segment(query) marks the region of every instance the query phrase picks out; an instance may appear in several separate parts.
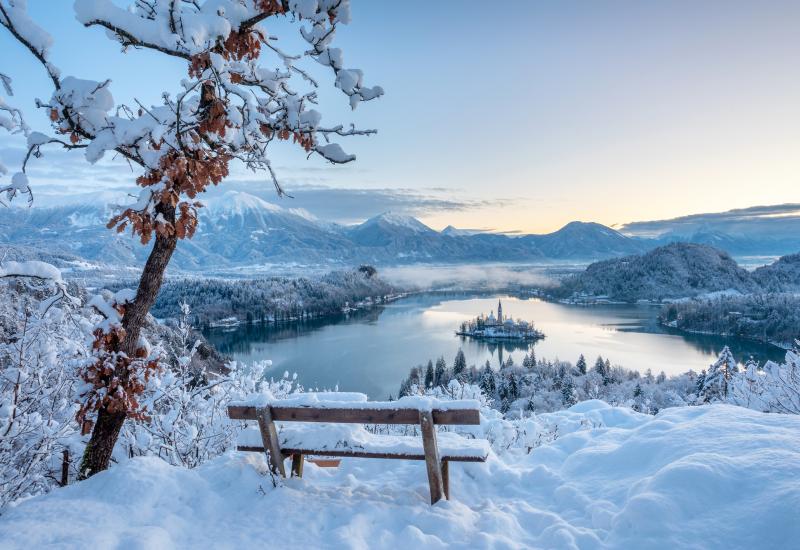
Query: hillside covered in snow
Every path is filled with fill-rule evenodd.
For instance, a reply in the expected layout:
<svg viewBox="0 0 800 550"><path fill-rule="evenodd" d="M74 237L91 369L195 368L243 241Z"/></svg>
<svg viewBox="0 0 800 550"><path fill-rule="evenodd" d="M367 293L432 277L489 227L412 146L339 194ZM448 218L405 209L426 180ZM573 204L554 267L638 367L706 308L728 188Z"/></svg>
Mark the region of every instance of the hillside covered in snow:
<svg viewBox="0 0 800 550"><path fill-rule="evenodd" d="M429 506L424 462L368 459L343 460L339 469L322 469L308 463L303 479L291 478L273 487L262 456L231 452L191 470L170 465L154 457L135 458L78 484L15 504L0 517L0 547L39 547L82 548L134 547L138 548L261 547L276 539L307 548L684 548L689 549L790 548L800 536L796 515L800 507L800 417L761 413L727 405L666 409L654 417L590 400L566 410L510 422L491 409L482 412L482 427L494 450L485 464L456 464L451 467L452 499Z"/></svg>
<svg viewBox="0 0 800 550"><path fill-rule="evenodd" d="M616 301L631 302L642 300L657 301L684 298L713 293L733 293L743 294L769 292L792 291L800 284L800 271L796 266L797 262L794 256L787 256L770 265L762 267L750 272L743 268L726 251L706 245L687 243L673 243L652 250L644 254L598 261L588 266L584 271L565 278L553 292L556 296L564 298L575 295L602 296Z"/></svg>

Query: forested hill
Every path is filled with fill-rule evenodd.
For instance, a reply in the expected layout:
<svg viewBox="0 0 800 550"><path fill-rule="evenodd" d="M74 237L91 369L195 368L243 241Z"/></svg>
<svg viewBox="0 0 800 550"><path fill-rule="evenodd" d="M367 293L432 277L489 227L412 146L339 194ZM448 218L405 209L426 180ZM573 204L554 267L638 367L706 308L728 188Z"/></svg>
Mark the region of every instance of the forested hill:
<svg viewBox="0 0 800 550"><path fill-rule="evenodd" d="M753 273L754 278L765 292L794 292L800 290L800 254L792 254L780 258L772 264L758 268Z"/></svg>
<svg viewBox="0 0 800 550"><path fill-rule="evenodd" d="M741 267L725 252L707 245L684 243L673 243L653 250L642 255L635 255L593 263L584 271L563 280L561 286L552 293L561 299L578 294L597 296L606 296L614 300L633 302L639 300L658 300L689 297L712 292L734 290L742 293L761 292L768 280L772 286L780 287L799 280L800 269L782 269L783 280L777 277L775 270L764 268L756 273L751 273Z"/></svg>
<svg viewBox="0 0 800 550"><path fill-rule="evenodd" d="M234 317L241 323L272 321L309 316L315 317L342 313L344 307L353 307L362 302L380 302L397 292L395 288L381 279L371 266L363 266L356 270L332 272L320 277L302 277L298 278L280 277L246 280L203 279L199 280L171 280L165 283L152 310L153 315L159 318L178 318L181 303L186 302L192 311L190 319L194 327L202 327L224 318Z"/></svg>

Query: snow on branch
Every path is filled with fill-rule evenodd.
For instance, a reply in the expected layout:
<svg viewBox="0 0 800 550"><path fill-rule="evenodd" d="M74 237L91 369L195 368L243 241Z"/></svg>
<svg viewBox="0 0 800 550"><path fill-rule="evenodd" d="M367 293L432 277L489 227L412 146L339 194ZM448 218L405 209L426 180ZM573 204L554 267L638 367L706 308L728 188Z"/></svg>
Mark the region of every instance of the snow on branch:
<svg viewBox="0 0 800 550"><path fill-rule="evenodd" d="M34 281L52 290L51 296L43 301L40 306L42 315L58 302L64 301L69 304L78 305L80 301L68 293L66 282L62 279L61 272L54 266L48 263L40 261L26 261L22 262L10 261L0 262L0 279L7 278L17 278Z"/></svg>
<svg viewBox="0 0 800 550"><path fill-rule="evenodd" d="M173 93L163 91L161 105L120 105L114 101L109 80L87 80L64 76L49 61L50 38L27 16L24 1L0 0L0 22L45 68L54 84L52 98L37 105L47 111L54 129L64 139L37 133L29 141L23 172L29 159L41 156L44 145L55 145L68 149L83 149L88 162L96 162L111 150L144 170L136 183L144 189L137 203L124 208L108 224L120 231L130 228L146 243L154 233L169 238L191 237L196 229L197 195L228 177L230 160L238 159L250 170L266 172L279 194L284 194L268 157L269 146L276 141L290 141L332 163L346 163L356 159L331 138L373 134L376 130L323 126L316 106L318 82L302 64L306 60L331 69L332 83L346 95L352 108L384 94L380 86L365 87L362 70L345 67L342 49L331 47L338 24L350 22L349 0L138 0L126 9L109 0L75 0L75 17L87 27L101 27L127 50L146 49L186 61L187 74ZM295 24L308 47L302 52L288 53L277 46L277 38L266 31L268 20L283 16ZM13 191L21 192L22 178Z"/></svg>

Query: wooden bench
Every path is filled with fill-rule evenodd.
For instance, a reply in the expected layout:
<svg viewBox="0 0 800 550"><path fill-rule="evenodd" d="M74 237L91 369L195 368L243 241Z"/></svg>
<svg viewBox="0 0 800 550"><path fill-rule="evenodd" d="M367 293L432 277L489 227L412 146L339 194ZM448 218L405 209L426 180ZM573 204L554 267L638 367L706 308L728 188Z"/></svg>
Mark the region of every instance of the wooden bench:
<svg viewBox="0 0 800 550"><path fill-rule="evenodd" d="M417 397L404 398L391 402L369 402L364 394L330 392L303 394L294 399L266 402L255 401L235 403L228 407L229 418L237 420L255 420L258 424L245 429L236 448L241 451L268 452L271 471L286 478L284 459L292 457L292 476L302 476L304 455L365 458L425 460L432 504L450 496L449 477L449 462L485 462L490 446L484 439L467 438L451 432L436 433L436 425L480 425L479 406L476 401L441 401ZM375 435L365 430L364 425L418 425L422 436L394 435Z"/></svg>

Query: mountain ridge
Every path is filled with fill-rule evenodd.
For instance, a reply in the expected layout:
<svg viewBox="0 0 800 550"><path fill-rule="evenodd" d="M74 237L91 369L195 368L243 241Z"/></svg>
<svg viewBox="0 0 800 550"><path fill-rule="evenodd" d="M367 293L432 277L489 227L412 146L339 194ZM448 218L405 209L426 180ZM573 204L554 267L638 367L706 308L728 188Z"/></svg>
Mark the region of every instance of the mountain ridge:
<svg viewBox="0 0 800 550"><path fill-rule="evenodd" d="M175 253L175 264L178 269L202 271L209 266L220 268L279 263L349 265L364 263L384 265L442 262L514 262L605 258L639 252L645 247L640 240L627 237L616 231L599 224L574 222L551 234L515 236L490 233L464 233L454 228L450 231L435 231L414 217L388 212L373 217L357 225L347 226L321 221L304 210L284 208L244 192L231 191L206 201L206 207L199 210L200 223L194 238L181 241ZM0 241L48 250L56 249L86 259L116 265L128 265L142 263L148 250L128 234L117 234L104 228L112 210L107 206L67 205L60 207L0 210Z"/></svg>

